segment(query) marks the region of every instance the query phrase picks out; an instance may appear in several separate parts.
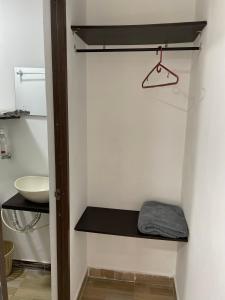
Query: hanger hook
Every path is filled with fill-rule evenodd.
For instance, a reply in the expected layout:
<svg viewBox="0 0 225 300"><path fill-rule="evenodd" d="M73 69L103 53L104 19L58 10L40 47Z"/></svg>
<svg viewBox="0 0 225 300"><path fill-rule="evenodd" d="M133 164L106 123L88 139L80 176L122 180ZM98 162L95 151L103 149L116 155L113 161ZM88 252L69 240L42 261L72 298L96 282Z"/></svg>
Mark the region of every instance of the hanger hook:
<svg viewBox="0 0 225 300"><path fill-rule="evenodd" d="M162 46L159 47L160 53L160 63L162 63L162 56L163 50Z"/></svg>
<svg viewBox="0 0 225 300"><path fill-rule="evenodd" d="M162 69L161 68L160 66L162 62L162 55L163 49L161 45L157 51L157 55L158 55L158 51L160 51L160 60L157 67L157 72L160 73Z"/></svg>

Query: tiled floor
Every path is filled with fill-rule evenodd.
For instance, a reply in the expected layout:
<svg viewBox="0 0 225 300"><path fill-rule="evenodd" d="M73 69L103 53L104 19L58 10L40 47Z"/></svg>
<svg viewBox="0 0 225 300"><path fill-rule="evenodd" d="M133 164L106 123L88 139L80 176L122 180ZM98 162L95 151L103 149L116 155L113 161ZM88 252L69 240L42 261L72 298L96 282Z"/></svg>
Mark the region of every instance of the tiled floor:
<svg viewBox="0 0 225 300"><path fill-rule="evenodd" d="M88 280L84 290L79 300L176 300L175 292L173 283L169 280L168 281L157 280L145 281L145 278L135 283L133 282L129 282L105 279L88 278ZM51 300L50 272L45 271L15 269L8 279L9 300Z"/></svg>
<svg viewBox="0 0 225 300"><path fill-rule="evenodd" d="M176 300L174 286L170 284L166 285L158 285L157 283L153 284L145 283L132 283L113 280L97 279L93 278L89 278L87 282L86 286L81 296L80 300Z"/></svg>
<svg viewBox="0 0 225 300"><path fill-rule="evenodd" d="M15 269L12 274L8 278L8 286L9 300L51 300L51 277L50 272L44 271L31 270Z"/></svg>

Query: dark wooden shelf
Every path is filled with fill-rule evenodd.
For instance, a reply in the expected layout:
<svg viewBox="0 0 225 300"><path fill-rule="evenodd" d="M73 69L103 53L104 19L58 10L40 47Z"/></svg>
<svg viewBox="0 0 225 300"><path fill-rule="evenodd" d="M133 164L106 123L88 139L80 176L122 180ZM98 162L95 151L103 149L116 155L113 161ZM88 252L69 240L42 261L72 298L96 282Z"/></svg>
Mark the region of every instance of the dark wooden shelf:
<svg viewBox="0 0 225 300"><path fill-rule="evenodd" d="M25 199L22 195L18 194L16 194L10 199L4 203L2 204L2 208L5 209L16 210L33 212L37 212L49 214L49 203L39 204L41 203L35 203Z"/></svg>
<svg viewBox="0 0 225 300"><path fill-rule="evenodd" d="M197 37L207 24L207 21L201 21L199 22L171 23L160 24L140 25L133 25L111 26L71 26L71 28L86 44L91 45L137 45L168 44L185 43L194 42Z"/></svg>
<svg viewBox="0 0 225 300"><path fill-rule="evenodd" d="M172 239L159 236L153 236L141 234L138 230L137 226L138 222L139 213L138 211L124 210L103 208L93 207L87 207L85 211L77 224L75 228L76 231L95 233L111 235L131 237L148 239L165 240L169 241L188 242L188 238L180 239Z"/></svg>
<svg viewBox="0 0 225 300"><path fill-rule="evenodd" d="M19 119L22 117L18 116L8 116L0 115L0 120L4 120L15 119Z"/></svg>
<svg viewBox="0 0 225 300"><path fill-rule="evenodd" d="M30 116L30 112L28 111L20 110L16 110L14 111L10 111L5 113L1 113L0 116L0 120L5 120L16 119L20 119L22 117Z"/></svg>

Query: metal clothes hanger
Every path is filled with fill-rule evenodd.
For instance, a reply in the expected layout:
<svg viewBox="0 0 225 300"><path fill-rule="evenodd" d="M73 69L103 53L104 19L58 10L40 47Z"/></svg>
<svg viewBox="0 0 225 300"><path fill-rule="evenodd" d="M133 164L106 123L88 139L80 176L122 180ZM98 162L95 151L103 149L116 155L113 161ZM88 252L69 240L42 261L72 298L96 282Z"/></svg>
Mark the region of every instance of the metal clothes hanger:
<svg viewBox="0 0 225 300"><path fill-rule="evenodd" d="M179 76L162 64L162 54L163 50L162 47L159 47L160 55L160 60L158 64L154 67L146 77L142 83L142 88L147 89L145 88L149 88L164 87L178 84L179 80ZM168 72L168 77L167 75L168 79L171 74L175 80L171 82L154 85L148 84L145 83L149 83L150 76L156 71L158 72L156 73L161 73L162 69L163 69ZM158 52L157 50L157 54L158 56Z"/></svg>

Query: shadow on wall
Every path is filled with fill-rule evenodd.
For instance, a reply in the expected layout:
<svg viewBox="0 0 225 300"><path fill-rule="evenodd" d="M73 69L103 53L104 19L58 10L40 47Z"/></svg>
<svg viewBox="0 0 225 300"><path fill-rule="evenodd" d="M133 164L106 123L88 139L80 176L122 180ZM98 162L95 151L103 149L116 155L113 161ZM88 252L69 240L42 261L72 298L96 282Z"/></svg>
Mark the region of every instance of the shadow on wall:
<svg viewBox="0 0 225 300"><path fill-rule="evenodd" d="M46 227L44 226L49 224L49 219L48 215L42 214L41 219L36 226L39 227L44 227L40 229L30 233L17 233L10 230L4 227L4 239L8 239L13 241L15 245L15 252L14 257L15 259L28 260L38 262L43 262L50 263L50 251L49 226ZM35 214L33 213L20 211L18 214L20 220L23 225L31 221ZM9 220L11 219L11 214L9 211L6 218Z"/></svg>
<svg viewBox="0 0 225 300"><path fill-rule="evenodd" d="M47 123L47 119L38 117L29 117L12 123L10 127L9 133L12 145L12 152L16 166L15 166L21 174L21 176L26 175L48 175L48 146Z"/></svg>
<svg viewBox="0 0 225 300"><path fill-rule="evenodd" d="M196 159L199 152L201 117L202 102L205 102L206 92L202 86L202 82L199 81L201 69L197 68L193 71L193 75L191 83L189 105L190 109L188 113L188 117L186 135L185 158L184 165L182 191L183 206L189 227L190 235L188 245L178 244L178 249L177 282L178 280L179 289L182 293L179 299L185 299L186 292L186 288L188 277L191 258L191 253L189 250L192 244L192 234L198 225L194 221L198 219L194 214L196 212L195 205L197 204L196 185L198 181L199 174L197 173L197 169L200 162ZM199 57L196 55L193 65L199 64ZM193 96L193 91L198 93Z"/></svg>
<svg viewBox="0 0 225 300"><path fill-rule="evenodd" d="M189 114L187 133L186 142L186 156L184 165L183 186L183 196L182 194L184 212L188 223L189 229L189 240L188 244L184 244L180 243L178 246L178 259L180 263L177 266L177 280L179 283L179 289L183 294L178 296L183 300L186 293L185 288L187 280L187 274L189 274L189 270L188 270L190 258L190 251L188 251L189 247L192 242L192 233L195 229L195 225L193 222L194 218L193 214L194 210L194 205L195 201L194 199L195 195L196 173L196 159L195 154L198 150L198 131L199 126L197 113L193 119L192 115L193 109ZM190 130L193 134L193 128L195 128L195 137L189 135ZM182 276L179 275L182 269ZM196 110L199 108L195 107L194 109Z"/></svg>

